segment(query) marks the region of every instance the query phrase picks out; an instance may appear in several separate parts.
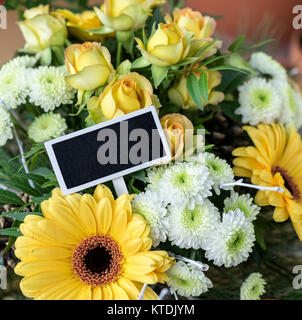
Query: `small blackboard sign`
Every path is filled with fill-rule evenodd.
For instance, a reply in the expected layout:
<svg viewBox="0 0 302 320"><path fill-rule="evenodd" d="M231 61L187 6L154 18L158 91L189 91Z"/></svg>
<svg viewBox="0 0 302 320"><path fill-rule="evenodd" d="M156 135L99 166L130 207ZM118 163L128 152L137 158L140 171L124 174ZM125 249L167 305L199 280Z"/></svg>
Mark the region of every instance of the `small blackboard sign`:
<svg viewBox="0 0 302 320"><path fill-rule="evenodd" d="M156 111L155 107L151 106L105 122L46 142L45 146L63 194L66 195L112 180L159 163L169 161L171 157L169 146L167 142Z"/></svg>

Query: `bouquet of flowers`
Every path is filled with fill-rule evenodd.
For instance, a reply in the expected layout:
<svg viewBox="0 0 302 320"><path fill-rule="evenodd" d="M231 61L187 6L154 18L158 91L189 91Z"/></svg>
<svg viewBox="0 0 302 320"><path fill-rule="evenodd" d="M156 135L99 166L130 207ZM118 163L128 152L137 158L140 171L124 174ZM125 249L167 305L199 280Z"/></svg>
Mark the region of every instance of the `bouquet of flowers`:
<svg viewBox="0 0 302 320"><path fill-rule="evenodd" d="M222 52L222 42L214 36L216 19L170 1L168 6L164 0L147 0L117 1L105 0L101 6L78 13L65 9L50 10L49 6L41 5L25 11L19 25L26 42L16 57L0 68L0 178L1 242L3 263L21 277L18 284L24 296L36 299L105 300L183 298L257 300L266 292L266 298L292 297L298 294L292 287L291 271L281 263L276 249L288 235L302 242L302 140L297 130L302 126L302 95L299 87L276 60L259 49L268 42L247 46L243 35ZM63 196L45 150L44 142L153 105L156 109L172 153L172 161L124 176L129 192L117 197L111 182L71 195ZM269 246L275 230L283 231L280 241ZM268 276L268 268L284 280L277 283ZM286 231L277 223L291 221Z"/></svg>

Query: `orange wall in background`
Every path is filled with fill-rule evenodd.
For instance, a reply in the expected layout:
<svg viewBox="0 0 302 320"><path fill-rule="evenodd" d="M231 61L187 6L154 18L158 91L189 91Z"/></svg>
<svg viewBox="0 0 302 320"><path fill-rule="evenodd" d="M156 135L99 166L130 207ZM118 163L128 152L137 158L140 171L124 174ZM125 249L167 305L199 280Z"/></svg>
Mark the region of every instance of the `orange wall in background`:
<svg viewBox="0 0 302 320"><path fill-rule="evenodd" d="M259 30L259 25L268 19L270 22L270 31L275 31L274 36L278 38L274 54L280 61L288 66L299 65L302 71L302 55L298 37L299 33L293 30L292 23L294 16L292 12L293 7L301 1L295 0L187 0L186 5L202 12L214 15L223 15L225 18L217 20L217 32L222 39L227 43L231 42L237 35L247 33L251 37L256 33L261 36L264 30ZM0 65L12 58L16 50L23 47L24 42L21 34L16 24L17 20L17 16L16 12L10 11L8 14L8 30L0 30ZM90 4L98 5L103 1L90 1Z"/></svg>

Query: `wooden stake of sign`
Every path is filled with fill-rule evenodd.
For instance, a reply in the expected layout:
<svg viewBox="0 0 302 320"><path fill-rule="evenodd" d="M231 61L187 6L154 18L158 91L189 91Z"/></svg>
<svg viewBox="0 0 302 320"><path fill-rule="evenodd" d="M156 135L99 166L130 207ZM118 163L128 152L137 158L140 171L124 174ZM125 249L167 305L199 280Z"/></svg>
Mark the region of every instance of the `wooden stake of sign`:
<svg viewBox="0 0 302 320"><path fill-rule="evenodd" d="M127 188L127 186L123 177L119 177L121 178L114 179L112 180L116 193L118 197L121 195L126 194L130 193L129 192Z"/></svg>
<svg viewBox="0 0 302 320"><path fill-rule="evenodd" d="M149 167L160 163L167 162L171 159L170 149L158 117L155 106L151 106L120 117L52 140L44 143L55 173L63 194L66 195L80 191L106 182L112 180L118 196L128 192L123 176ZM113 148L116 161L110 162L100 163L99 151L108 148ZM135 154L141 145L147 148L147 157L139 157L138 163L134 163L130 157L131 153ZM150 143L142 142L142 137L136 132L143 132ZM102 159L106 159L106 154L102 151Z"/></svg>

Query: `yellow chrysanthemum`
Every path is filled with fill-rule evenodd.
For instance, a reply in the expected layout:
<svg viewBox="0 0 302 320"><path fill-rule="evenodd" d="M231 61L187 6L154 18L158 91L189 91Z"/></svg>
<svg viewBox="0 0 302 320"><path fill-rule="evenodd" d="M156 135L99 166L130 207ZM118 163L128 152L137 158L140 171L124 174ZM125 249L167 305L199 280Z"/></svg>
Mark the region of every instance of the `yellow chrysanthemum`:
<svg viewBox="0 0 302 320"><path fill-rule="evenodd" d="M98 186L93 196L76 194L64 197L59 189L55 189L50 199L42 203L42 210L44 217L33 215L26 216L24 223L19 227L23 235L16 240L16 255L21 261L15 268L16 273L24 277L20 283L20 288L25 296L37 299L65 300L106 300L137 299L144 283L153 284L160 282L166 282L168 278L165 273L173 264L172 260L165 251L149 251L153 241L148 237L150 230L145 221L140 215L132 214L131 207L132 196L125 194L114 200L111 192L106 186ZM144 299L156 299L157 295L149 286L144 295Z"/></svg>
<svg viewBox="0 0 302 320"><path fill-rule="evenodd" d="M259 205L264 206L271 205L275 207L273 218L277 222L281 222L285 221L290 217L294 227L301 241L302 241L302 141L294 126L287 131L282 124L272 124L270 125L264 124L260 124L256 127L245 126L244 128L252 140L255 146L244 147L238 148L233 151L233 155L237 157L234 161L234 171L236 176L246 177L251 178L252 184L271 187L277 186L285 190L283 193L271 191L258 191L254 201Z"/></svg>

